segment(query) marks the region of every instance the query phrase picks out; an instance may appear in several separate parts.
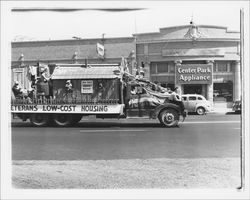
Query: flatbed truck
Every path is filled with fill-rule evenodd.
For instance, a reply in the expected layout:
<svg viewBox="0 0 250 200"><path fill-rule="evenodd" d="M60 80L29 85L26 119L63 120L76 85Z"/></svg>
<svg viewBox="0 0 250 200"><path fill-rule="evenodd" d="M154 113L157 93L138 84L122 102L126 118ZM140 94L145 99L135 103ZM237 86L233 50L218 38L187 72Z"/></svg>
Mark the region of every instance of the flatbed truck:
<svg viewBox="0 0 250 200"><path fill-rule="evenodd" d="M40 91L35 91L36 94L34 98L13 98L11 101L11 113L19 117L24 121L29 120L35 126L39 127L53 125L61 127L72 126L80 121L83 116L94 115L98 118L141 118L158 119L161 124L166 127L176 127L181 119L186 117L184 112L178 105L168 102L168 94L162 93L157 91L153 91L151 87L154 84L149 81L141 81L130 74L121 70L121 67L117 65L107 65L103 66L95 65L89 66L78 64L56 64L53 68L50 83L51 96L47 98L40 94ZM68 79L72 82L72 90L70 93L65 90L65 83Z"/></svg>

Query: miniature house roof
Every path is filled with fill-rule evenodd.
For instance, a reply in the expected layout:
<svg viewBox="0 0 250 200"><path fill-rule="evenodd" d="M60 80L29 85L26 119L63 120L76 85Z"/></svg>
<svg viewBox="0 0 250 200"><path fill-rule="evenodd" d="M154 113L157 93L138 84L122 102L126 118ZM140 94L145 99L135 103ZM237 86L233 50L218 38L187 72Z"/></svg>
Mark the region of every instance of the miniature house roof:
<svg viewBox="0 0 250 200"><path fill-rule="evenodd" d="M120 70L118 66L100 66L94 67L76 66L72 67L66 66L68 67L63 67L57 66L54 71L52 75L52 80L65 79L113 79L119 77L120 73Z"/></svg>

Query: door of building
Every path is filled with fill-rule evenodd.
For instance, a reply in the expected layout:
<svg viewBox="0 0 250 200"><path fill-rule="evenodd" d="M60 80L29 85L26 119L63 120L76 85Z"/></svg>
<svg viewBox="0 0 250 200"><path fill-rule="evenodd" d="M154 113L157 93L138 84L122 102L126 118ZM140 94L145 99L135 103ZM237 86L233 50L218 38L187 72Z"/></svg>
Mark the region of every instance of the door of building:
<svg viewBox="0 0 250 200"><path fill-rule="evenodd" d="M184 85L183 89L184 87L184 94L202 94L202 85L199 85L191 84L189 85Z"/></svg>

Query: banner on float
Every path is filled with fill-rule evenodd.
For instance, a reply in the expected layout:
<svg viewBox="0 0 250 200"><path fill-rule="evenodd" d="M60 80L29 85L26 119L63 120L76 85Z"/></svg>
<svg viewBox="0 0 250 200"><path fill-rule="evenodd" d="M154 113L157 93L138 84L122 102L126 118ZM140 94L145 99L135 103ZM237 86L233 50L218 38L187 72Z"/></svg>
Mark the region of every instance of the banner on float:
<svg viewBox="0 0 250 200"><path fill-rule="evenodd" d="M75 114L73 113L88 114L118 114L123 112L123 110L124 104L108 105L103 104L97 105L92 104L84 105L73 105L75 104L69 105L71 104L63 105L45 105L27 104L23 105L21 104L13 105L12 103L11 108L11 112L16 113L70 113Z"/></svg>

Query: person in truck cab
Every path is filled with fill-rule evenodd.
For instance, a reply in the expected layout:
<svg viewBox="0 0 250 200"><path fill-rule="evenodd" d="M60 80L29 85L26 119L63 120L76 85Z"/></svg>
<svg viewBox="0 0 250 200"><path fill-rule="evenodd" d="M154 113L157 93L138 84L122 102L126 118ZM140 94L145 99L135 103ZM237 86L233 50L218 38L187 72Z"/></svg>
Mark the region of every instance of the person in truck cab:
<svg viewBox="0 0 250 200"><path fill-rule="evenodd" d="M184 106L183 102L182 102L180 94L179 89L178 87L175 87L173 91L170 95L169 98L169 102L177 105L181 108L181 111L184 117L185 115L186 117L187 113Z"/></svg>

